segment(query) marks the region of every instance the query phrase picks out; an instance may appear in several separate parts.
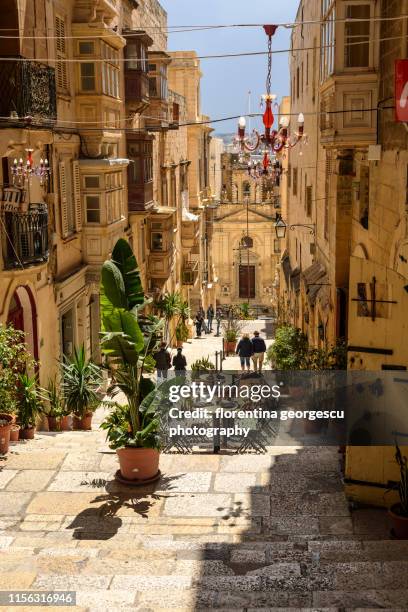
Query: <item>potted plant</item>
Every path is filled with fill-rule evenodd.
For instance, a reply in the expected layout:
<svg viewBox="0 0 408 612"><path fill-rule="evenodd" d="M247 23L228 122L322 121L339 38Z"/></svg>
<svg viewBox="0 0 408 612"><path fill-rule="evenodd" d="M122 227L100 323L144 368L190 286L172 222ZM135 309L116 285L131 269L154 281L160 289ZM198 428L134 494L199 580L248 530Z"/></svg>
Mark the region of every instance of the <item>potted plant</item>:
<svg viewBox="0 0 408 612"><path fill-rule="evenodd" d="M184 342L188 341L189 335L189 330L185 322L184 321L180 321L177 326L176 329L176 335L177 347L182 347Z"/></svg>
<svg viewBox="0 0 408 612"><path fill-rule="evenodd" d="M397 444L395 458L400 470L400 479L395 488L398 492L399 498L399 502L392 505L389 510L389 514L393 527L393 534L399 539L408 539L408 458L402 455L401 450Z"/></svg>
<svg viewBox="0 0 408 612"><path fill-rule="evenodd" d="M196 361L191 365L192 377L196 379L200 377L201 374L209 372L215 369L214 365L209 359L209 357L205 358L202 358Z"/></svg>
<svg viewBox="0 0 408 612"><path fill-rule="evenodd" d="M80 348L75 348L71 358L65 358L61 365L62 369L63 391L66 407L73 415L74 429L81 430L91 430L93 412L95 411L100 402L100 398L97 391L102 383L102 377L100 367L87 358L83 344Z"/></svg>
<svg viewBox="0 0 408 612"><path fill-rule="evenodd" d="M282 380L288 384L290 395L294 398L299 398L303 396L303 378L297 371L307 369L309 349L307 336L298 328L292 325L285 324L280 326L276 329L274 343L268 348L267 355L267 359L272 365L274 369L282 371Z"/></svg>
<svg viewBox="0 0 408 612"><path fill-rule="evenodd" d="M4 413L0 415L0 454L7 454L9 447L10 436L10 432L13 420L12 415Z"/></svg>
<svg viewBox="0 0 408 612"><path fill-rule="evenodd" d="M14 423L11 425L10 434L10 442L17 442L19 439L20 427L18 424Z"/></svg>
<svg viewBox="0 0 408 612"><path fill-rule="evenodd" d="M223 330L223 339L224 351L227 355L231 353L235 354L238 337L242 328L242 324L237 321L231 317L229 317L226 322L222 324Z"/></svg>
<svg viewBox="0 0 408 612"><path fill-rule="evenodd" d="M18 420L20 426L19 439L34 439L36 420L42 410L41 401L37 387L36 378L25 373L19 375L17 390Z"/></svg>
<svg viewBox="0 0 408 612"><path fill-rule="evenodd" d="M145 317L140 314L148 303L145 298L136 259L129 244L121 238L113 249L112 258L103 264L101 278L101 350L108 359L108 366L111 370L112 384L108 390L114 410L101 425L107 432L110 447L116 450L119 460L121 477L134 482L141 482L157 477L158 473L160 444L160 419L157 400L160 396L160 388L156 389L153 382L144 374L154 371L154 360L152 356L156 349L163 325L162 320L153 316ZM114 401L116 394L120 391L126 396L127 403L124 407Z"/></svg>
<svg viewBox="0 0 408 612"><path fill-rule="evenodd" d="M45 402L43 408L43 412L47 418L49 431L59 431L61 427L61 420L64 414L65 408L65 404L63 396L59 390L56 378L49 379L47 387L40 389L40 393L41 399Z"/></svg>
<svg viewBox="0 0 408 612"><path fill-rule="evenodd" d="M15 420L15 416L18 408L17 403L17 396L19 377L21 373L26 371L27 368L33 368L35 363L28 351L24 341L25 334L9 325L5 326L0 323L0 453L6 453L8 449L11 432L11 427Z"/></svg>
<svg viewBox="0 0 408 612"><path fill-rule="evenodd" d="M179 292L167 293L169 294L164 295L157 305L159 311L165 322L164 327L164 337L167 342L168 340L170 345L172 342L172 337L170 337L170 328L173 318L180 314L180 309L183 303L183 301Z"/></svg>

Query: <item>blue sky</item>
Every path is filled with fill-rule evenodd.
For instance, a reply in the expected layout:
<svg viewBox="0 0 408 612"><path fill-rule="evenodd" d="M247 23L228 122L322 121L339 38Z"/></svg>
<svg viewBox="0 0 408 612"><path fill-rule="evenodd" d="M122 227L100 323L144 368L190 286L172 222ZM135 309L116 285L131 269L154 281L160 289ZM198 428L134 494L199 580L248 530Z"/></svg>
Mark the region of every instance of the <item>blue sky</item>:
<svg viewBox="0 0 408 612"><path fill-rule="evenodd" d="M252 108L254 112L259 111L259 102L261 94L265 92L265 85L267 61L266 56L202 60L202 112L214 118L218 118L245 113L248 107L248 91L252 91ZM239 23L278 23L294 21L299 0L217 0L203 0L196 2L189 0L161 0L162 5L168 13L168 26L224 24ZM266 50L267 40L262 27L213 30L205 30L201 32L187 32L171 34L169 38L169 50L194 50L200 55L223 53L233 53ZM288 53L273 56L272 83L272 91L280 97L289 94ZM273 49L284 49L289 47L290 30L280 27L273 38ZM235 131L236 126L235 120L213 125L218 133Z"/></svg>

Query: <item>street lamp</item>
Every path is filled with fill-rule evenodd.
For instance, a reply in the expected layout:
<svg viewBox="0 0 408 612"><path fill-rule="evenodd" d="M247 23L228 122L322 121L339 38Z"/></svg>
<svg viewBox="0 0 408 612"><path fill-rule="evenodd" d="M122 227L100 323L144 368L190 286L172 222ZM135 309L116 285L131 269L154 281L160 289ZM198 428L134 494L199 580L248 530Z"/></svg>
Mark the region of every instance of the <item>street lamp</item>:
<svg viewBox="0 0 408 612"><path fill-rule="evenodd" d="M275 229L277 238L285 238L286 234L287 225L286 224L280 215L277 215L275 225ZM289 227L290 230L293 231L297 228L301 227L309 230L310 234L314 236L316 232L315 231L315 224L291 224Z"/></svg>
<svg viewBox="0 0 408 612"><path fill-rule="evenodd" d="M284 239L286 235L287 226L284 221L280 215L277 215L275 225L275 230L277 239Z"/></svg>

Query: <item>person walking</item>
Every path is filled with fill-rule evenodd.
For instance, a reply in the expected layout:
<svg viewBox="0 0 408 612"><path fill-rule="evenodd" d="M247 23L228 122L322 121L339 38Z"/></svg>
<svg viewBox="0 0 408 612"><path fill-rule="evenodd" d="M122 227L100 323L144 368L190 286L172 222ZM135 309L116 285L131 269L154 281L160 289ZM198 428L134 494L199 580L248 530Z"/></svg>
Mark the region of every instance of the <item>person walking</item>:
<svg viewBox="0 0 408 612"><path fill-rule="evenodd" d="M221 311L218 307L216 313L215 319L216 317L217 329L216 336L219 337L220 335L220 329L222 317L222 315Z"/></svg>
<svg viewBox="0 0 408 612"><path fill-rule="evenodd" d="M182 353L182 348L178 346L176 355L173 358L172 364L174 368L176 376L180 376L185 377L186 375L186 370L187 362L186 358Z"/></svg>
<svg viewBox="0 0 408 612"><path fill-rule="evenodd" d="M254 331L254 336L251 341L252 342L253 352L252 358L255 372L261 372L265 354L266 350L266 345L264 339L260 335L258 331Z"/></svg>
<svg viewBox="0 0 408 612"><path fill-rule="evenodd" d="M200 306L199 311L199 313L201 321L201 329L206 335L208 332L208 330L206 325L205 316L205 312L202 306Z"/></svg>
<svg viewBox="0 0 408 612"><path fill-rule="evenodd" d="M159 350L155 353L153 355L156 364L157 376L157 382L167 379L169 369L171 365L171 357L169 351L167 350L167 346L165 342L161 342Z"/></svg>
<svg viewBox="0 0 408 612"><path fill-rule="evenodd" d="M207 320L208 324L207 329L208 327L208 333L212 333L212 325L214 317L214 309L212 304L210 304L207 310Z"/></svg>
<svg viewBox="0 0 408 612"><path fill-rule="evenodd" d="M253 354L253 346L248 334L244 333L237 346L236 351L240 358L241 368L242 372L244 372L246 367L249 372L250 370L250 361Z"/></svg>
<svg viewBox="0 0 408 612"><path fill-rule="evenodd" d="M195 320L196 333L197 337L201 337L202 319L200 312L197 312Z"/></svg>

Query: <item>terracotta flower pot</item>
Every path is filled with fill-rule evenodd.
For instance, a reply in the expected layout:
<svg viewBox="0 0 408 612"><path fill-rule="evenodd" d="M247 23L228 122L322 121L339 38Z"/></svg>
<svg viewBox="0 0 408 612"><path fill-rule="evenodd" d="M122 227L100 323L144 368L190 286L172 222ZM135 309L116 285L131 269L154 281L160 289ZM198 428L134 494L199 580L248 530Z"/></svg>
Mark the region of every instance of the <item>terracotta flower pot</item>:
<svg viewBox="0 0 408 612"><path fill-rule="evenodd" d="M7 454L9 447L10 435L10 431L13 419L12 415L6 414L0 414L0 419L3 424L0 427L0 454Z"/></svg>
<svg viewBox="0 0 408 612"><path fill-rule="evenodd" d="M119 461L121 474L123 478L130 480L146 480L152 478L157 474L159 466L159 460L160 454L158 450L145 448L134 448L129 447L125 448L117 449L117 453Z"/></svg>
<svg viewBox="0 0 408 612"><path fill-rule="evenodd" d="M59 424L59 420L57 417L51 416L47 416L48 426L48 430L51 431L59 431L60 429Z"/></svg>
<svg viewBox="0 0 408 612"><path fill-rule="evenodd" d="M224 339L224 351L227 355L232 353L235 354L236 349L236 345L237 345L236 341L228 341Z"/></svg>
<svg viewBox="0 0 408 612"><path fill-rule="evenodd" d="M14 425L11 426L10 433L10 442L16 442L19 440L20 430L20 426L14 424Z"/></svg>
<svg viewBox="0 0 408 612"><path fill-rule="evenodd" d="M29 440L34 439L35 431L35 427L27 427L29 428L20 429L19 436L20 439L24 439Z"/></svg>
<svg viewBox="0 0 408 612"><path fill-rule="evenodd" d="M86 413L83 417L79 417L75 415L73 417L73 429L77 431L88 431L92 429L92 420L93 414L91 413Z"/></svg>
<svg viewBox="0 0 408 612"><path fill-rule="evenodd" d="M393 532L396 538L406 540L408 540L408 517L401 516L400 512L401 508L401 504L398 503L393 505L389 510L389 514L393 527Z"/></svg>
<svg viewBox="0 0 408 612"><path fill-rule="evenodd" d="M70 429L70 424L69 419L70 419L69 415L64 415L66 416L61 417L60 422L60 427L61 431L69 431Z"/></svg>

